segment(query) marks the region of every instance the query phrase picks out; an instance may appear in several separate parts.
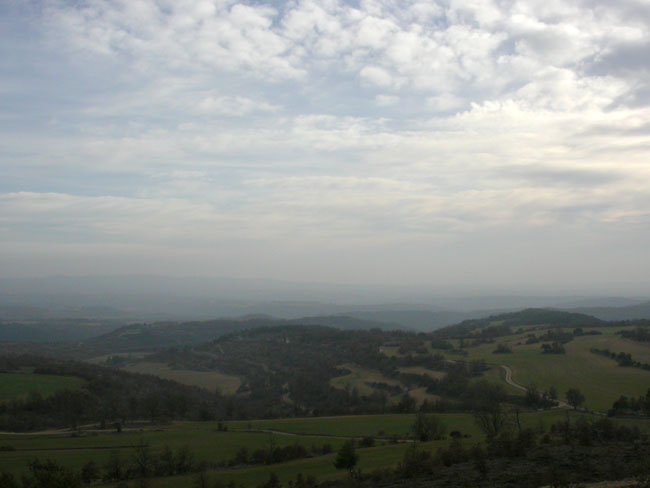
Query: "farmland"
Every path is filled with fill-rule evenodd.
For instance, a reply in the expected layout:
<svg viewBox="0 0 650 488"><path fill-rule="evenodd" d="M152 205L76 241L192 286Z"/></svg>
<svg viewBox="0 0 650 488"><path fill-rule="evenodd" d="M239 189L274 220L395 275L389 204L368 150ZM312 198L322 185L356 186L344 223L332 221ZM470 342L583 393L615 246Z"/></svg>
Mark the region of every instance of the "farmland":
<svg viewBox="0 0 650 488"><path fill-rule="evenodd" d="M116 451L128 463L137 445L148 444L153 455L159 454L165 446L175 450L187 446L197 462L205 462L209 464L208 474L211 478L226 482L233 481L244 486L256 486L266 480L272 470L284 483L299 474L316 476L320 480L341 478L346 474L333 468L334 453L310 457L268 466L249 465L229 467L224 466L244 447L249 451L294 445L304 446L309 452L322 452L323 445L329 445L333 451L339 449L346 438L377 437L375 447L359 449L359 467L365 472L396 465L402 458L409 442L394 443L389 437L408 438L415 416L410 415L378 415L241 421L227 422L227 431L220 430L217 422L181 422L165 426L151 427L135 426L120 433L87 428L78 433L62 432L57 434L27 435L0 435L0 470L20 474L26 470L28 462L36 457L53 460L63 466L78 470L90 459L101 466L107 462L111 453ZM466 445L471 446L485 439L471 414L443 414L439 416L448 431L460 431ZM520 419L522 426L538 429L567 418L566 411L524 412ZM165 478L152 478L152 487L191 486L192 474ZM434 450L450 443L448 439L423 443L425 449ZM626 420L627 425L636 425L648 432L650 425L645 420ZM586 414L571 412L570 416L573 420Z"/></svg>
<svg viewBox="0 0 650 488"><path fill-rule="evenodd" d="M50 375L27 373L0 373L0 401L24 397L33 392L37 392L43 397L47 397L59 391L71 389L80 389L85 382L81 379L76 377L68 376Z"/></svg>
<svg viewBox="0 0 650 488"><path fill-rule="evenodd" d="M186 385L195 386L211 391L218 391L225 395L231 395L235 393L242 383L239 378L235 376L227 375L218 371L194 371L183 369L174 369L165 364L153 362L137 362L133 364L128 364L122 368L130 372L155 375L161 378L175 381Z"/></svg>
<svg viewBox="0 0 650 488"><path fill-rule="evenodd" d="M349 374L333 378L330 382L332 386L341 389L351 389L356 388L359 394L366 395L370 394L377 389L371 386L372 383L381 383L402 389L406 388L398 381L385 377L381 372L364 368L354 364L344 364L339 367L349 371Z"/></svg>
<svg viewBox="0 0 650 488"><path fill-rule="evenodd" d="M201 471L213 482L258 487L274 472L285 485L299 474L316 476L320 481L346 478L346 471L334 468L336 454L346 442L354 441L359 457L358 467L367 474L379 468L394 474L415 444L428 453L430 466L440 463L445 451L466 461L477 445L490 447L492 456L520 456L520 446L540 447L544 444L565 446L570 435L577 439L609 432L609 439L645 442L637 429L649 433L645 396L650 372L642 368L649 356L647 344L622 338L615 327L600 326L586 330L530 324L515 327L498 320L455 337L382 331L343 331L317 326L285 326L248 330L199 345L148 352L133 350L122 354L98 356L84 362L22 356L4 359L4 374L24 389L8 395L13 398L25 397L41 375L53 382L68 379L72 384L60 383L54 391L69 390L46 401L31 394L19 401L0 403L5 430L22 433L0 435L0 470L20 477L27 473L32 459L50 460L79 474L90 461L105 479L102 486L117 487L117 481L132 482L141 475L153 487L192 486ZM510 366L515 382L544 391L554 386L561 399L569 388L579 388L586 397L585 410L576 411L554 407L554 403L505 383L501 365ZM622 393L634 401L616 408L616 428L601 416ZM608 354L595 354L592 349L630 353L634 367L622 367ZM189 468L165 468L167 460L191 453ZM540 344L561 337L562 353L544 354ZM436 422L436 434L422 437L415 420ZM499 422L479 425L477 419L486 414L499 416ZM136 471L142 456L149 461L144 476ZM123 467L120 475L111 475L110 466L119 460ZM492 424L503 430L496 445ZM165 341L164 328L153 328L161 341Z"/></svg>
<svg viewBox="0 0 650 488"><path fill-rule="evenodd" d="M499 338L497 342L511 347L512 353L506 354L494 354L496 343L464 348L468 354L467 359L482 359L489 363L509 365L513 370L513 379L524 386L534 384L541 389L547 389L554 386L562 396L571 387L579 387L586 397L585 407L605 412L620 395L636 397L645 393L650 385L650 371L632 368L619 367L615 361L592 353L590 348L609 348L609 350L630 352L635 359L650 362L650 347L624 339L615 334L616 329L603 328L600 335L587 335L576 337L565 345L566 354L542 354L539 343L525 344L527 332ZM457 355L445 354L450 359L457 359Z"/></svg>

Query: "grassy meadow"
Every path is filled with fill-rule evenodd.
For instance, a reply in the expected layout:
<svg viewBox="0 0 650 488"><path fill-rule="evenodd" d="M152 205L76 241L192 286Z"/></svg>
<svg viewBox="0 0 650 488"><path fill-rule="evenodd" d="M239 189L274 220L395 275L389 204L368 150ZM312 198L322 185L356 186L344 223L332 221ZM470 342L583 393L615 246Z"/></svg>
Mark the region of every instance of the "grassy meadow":
<svg viewBox="0 0 650 488"><path fill-rule="evenodd" d="M122 368L127 371L137 373L154 375L166 379L172 380L186 385L195 386L211 391L218 391L225 395L232 395L236 393L241 384L241 380L237 376L228 375L218 371L195 371L179 369L174 369L163 363L149 362L137 362L132 364L128 364Z"/></svg>
<svg viewBox="0 0 650 488"><path fill-rule="evenodd" d="M607 411L621 395L636 397L645 394L650 386L650 371L628 367L620 367L614 360L590 352L590 348L607 349L617 352L630 352L634 360L650 363L650 347L622 338L609 328L600 328L601 335L588 335L575 337L572 341L564 345L566 354L542 354L540 343L525 345L526 333L496 339L495 343L465 348L468 354L465 359L482 359L491 364L505 364L512 368L514 381L525 386L533 384L543 390L555 386L561 398L569 388L579 388L586 397L585 407L598 411ZM500 354L493 353L498 343L506 344L512 349L512 353ZM445 354L450 359L457 359L457 355ZM493 382L498 372L493 372Z"/></svg>
<svg viewBox="0 0 650 488"><path fill-rule="evenodd" d="M38 392L42 397L47 397L59 391L69 389L77 389L83 386L84 380L80 378L68 376L47 375L28 373L0 373L0 401L23 397L32 392Z"/></svg>
<svg viewBox="0 0 650 488"><path fill-rule="evenodd" d="M112 432L82 431L81 435L69 433L33 435L0 434L0 470L19 475L27 469L28 462L34 458L54 460L64 466L79 470L89 459L102 466L107 461L112 451L118 451L126 462L133 455L134 447L146 442L154 454L160 453L165 446L177 449L187 445L197 461L220 464L233 458L242 446L251 452L257 449L267 449L271 446L281 447L298 443L310 451L313 445L320 450L326 443L332 447L333 453L273 465L209 468L208 475L212 480L233 481L244 486L256 486L266 480L271 472L275 472L283 483L294 478L299 473L316 476L319 480L340 478L347 475L333 467L335 453L349 436L360 438L366 436L408 436L415 418L413 414L396 415L381 415L280 419L227 422L228 431L217 431L217 422L184 422L138 430L126 430L121 433ZM373 448L358 449L360 468L365 471L395 466L402 458L409 442L396 443L379 439ZM471 414L439 414L449 433L456 430L464 436L461 442L471 445L484 441L484 437ZM535 428L546 427L569 416L573 419L587 414L562 410L521 413L520 418L521 426ZM152 487L157 488L190 486L195 474L152 479ZM650 422L642 419L618 421L650 431ZM448 439L426 443L425 447L434 450L450 443Z"/></svg>
<svg viewBox="0 0 650 488"><path fill-rule="evenodd" d="M402 383L394 379L388 378L378 371L365 368L352 364L344 364L339 367L349 370L349 374L330 379L330 383L333 387L341 389L351 388L356 388L360 395L371 395L375 389L368 383L384 383L393 386L405 387Z"/></svg>

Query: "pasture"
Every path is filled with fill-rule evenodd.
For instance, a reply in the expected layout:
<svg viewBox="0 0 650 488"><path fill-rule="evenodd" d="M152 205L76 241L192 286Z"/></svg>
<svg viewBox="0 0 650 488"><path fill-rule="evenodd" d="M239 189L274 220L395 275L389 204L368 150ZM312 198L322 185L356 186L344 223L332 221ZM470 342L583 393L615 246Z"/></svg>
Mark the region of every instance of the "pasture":
<svg viewBox="0 0 650 488"><path fill-rule="evenodd" d="M572 341L564 345L566 354L542 354L540 343L526 344L526 333L497 338L494 343L465 348L468 354L465 359L482 359L491 364L505 364L512 368L514 381L525 386L533 384L542 390L555 386L561 399L569 388L579 388L586 397L585 407L598 411L607 411L620 396L637 397L645 394L650 386L650 371L628 367L621 367L613 360L590 352L590 348L607 349L617 352L629 352L636 361L650 362L650 347L622 338L611 329L600 328L601 335L588 335L575 337ZM493 354L499 342L512 348L512 353L504 354ZM458 359L453 355L445 355L450 359Z"/></svg>
<svg viewBox="0 0 650 488"><path fill-rule="evenodd" d="M70 389L77 389L83 386L84 380L80 378L68 376L47 375L28 373L0 373L0 401L24 397L33 392L39 393L42 397L47 397L59 391Z"/></svg>
<svg viewBox="0 0 650 488"><path fill-rule="evenodd" d="M125 462L130 462L136 445L147 443L153 454L159 454L166 445L175 450L187 445L194 454L195 460L209 462L208 475L211 481L233 482L246 486L257 486L266 480L272 471L285 483L295 478L298 473L315 476L320 480L344 477L346 473L335 469L333 465L335 453L349 436L408 437L415 418L414 414L392 415L382 415L278 419L226 422L228 431L219 431L217 422L183 422L137 430L125 430L121 433L89 430L76 434L69 433L32 435L0 434L0 470L20 474L26 470L29 461L37 457L42 460L51 458L62 465L78 470L90 459L101 466L106 463L112 452L117 451ZM331 446L333 453L271 465L223 467L242 447L251 451L291 445L298 443L311 452L313 446L320 451L325 443ZM402 458L409 442L395 443L379 439L375 447L358 449L360 469L367 471L395 466ZM440 418L447 428L447 432L460 431L463 436L462 442L469 446L484 441L484 437L471 414L439 414ZM523 427L539 428L570 417L572 421L584 414L562 410L522 413L519 418ZM195 474L152 479L151 488L191 486ZM641 427L646 432L650 431L650 421L637 419L620 422ZM422 444L433 451L448 444L449 439ZM107 484L101 486L114 487L118 484Z"/></svg>
<svg viewBox="0 0 650 488"><path fill-rule="evenodd" d="M225 374L219 371L196 371L180 369L174 369L163 363L151 362L137 362L125 365L122 369L131 372L154 375L164 379L172 380L186 385L195 386L214 392L217 391L225 395L232 395L236 393L241 384L241 380L235 376Z"/></svg>
<svg viewBox="0 0 650 488"><path fill-rule="evenodd" d="M378 371L365 368L352 364L344 364L339 367L349 370L349 374L330 379L330 383L333 387L341 389L352 389L356 388L360 395L371 395L376 389L372 387L369 383L384 383L391 386L396 386L406 390L406 388L401 382L387 377Z"/></svg>

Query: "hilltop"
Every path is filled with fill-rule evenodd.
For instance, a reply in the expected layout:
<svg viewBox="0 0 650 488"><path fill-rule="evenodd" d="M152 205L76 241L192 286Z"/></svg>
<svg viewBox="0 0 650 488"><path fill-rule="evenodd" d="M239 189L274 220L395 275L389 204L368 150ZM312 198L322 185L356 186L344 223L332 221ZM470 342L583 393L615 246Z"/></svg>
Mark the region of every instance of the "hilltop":
<svg viewBox="0 0 650 488"><path fill-rule="evenodd" d="M578 327L597 326L605 322L593 316L580 313L542 308L529 308L516 312L499 314L479 319L470 319L451 326L444 327L436 331L436 334L442 336L461 336L475 330L484 329L488 327L497 325L503 327L526 326L534 325L554 327Z"/></svg>

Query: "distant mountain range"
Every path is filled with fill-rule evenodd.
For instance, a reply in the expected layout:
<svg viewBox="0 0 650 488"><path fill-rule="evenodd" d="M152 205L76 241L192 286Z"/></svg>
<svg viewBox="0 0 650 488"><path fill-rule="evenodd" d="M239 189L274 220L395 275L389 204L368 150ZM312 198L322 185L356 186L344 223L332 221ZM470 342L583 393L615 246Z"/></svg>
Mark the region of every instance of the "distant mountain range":
<svg viewBox="0 0 650 488"><path fill-rule="evenodd" d="M626 306L612 307L579 307L571 309L571 311L582 313L594 316L603 320L626 320L650 318L650 301Z"/></svg>
<svg viewBox="0 0 650 488"><path fill-rule="evenodd" d="M603 321L593 316L580 313L551 309L539 308L531 308L520 311L498 314L483 318L466 320L457 324L452 325L441 328L435 333L447 336L464 335L474 330L486 328L492 324L497 323L502 326L507 326L514 327L532 325L541 325L563 327L580 327L597 326L603 323Z"/></svg>

